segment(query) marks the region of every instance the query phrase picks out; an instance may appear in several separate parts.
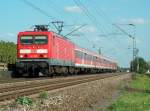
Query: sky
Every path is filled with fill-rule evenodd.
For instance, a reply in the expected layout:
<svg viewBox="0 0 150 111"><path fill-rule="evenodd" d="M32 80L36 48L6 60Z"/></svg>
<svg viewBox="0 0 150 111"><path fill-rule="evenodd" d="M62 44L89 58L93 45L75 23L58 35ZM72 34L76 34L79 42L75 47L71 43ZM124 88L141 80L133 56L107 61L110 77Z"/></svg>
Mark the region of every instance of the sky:
<svg viewBox="0 0 150 111"><path fill-rule="evenodd" d="M33 25L40 24L47 24L53 21L63 21L64 25L63 30L61 34L64 35L81 26L84 25L82 28L73 33L66 37L78 45L84 48L97 52L100 47L102 55L104 55L114 59L118 62L119 66L125 67L129 67L130 63L132 59L132 39L122 32L116 27L113 24L117 25L126 32L136 38L136 45L139 50L139 56L144 58L145 60L150 61L150 52L149 50L150 46L148 45L150 40L150 15L149 8L150 0L31 0L0 0L0 40L11 41L16 42L17 38L17 34L21 31L33 30ZM57 31L51 23L50 25L50 30ZM134 24L134 26L128 25L129 24Z"/></svg>

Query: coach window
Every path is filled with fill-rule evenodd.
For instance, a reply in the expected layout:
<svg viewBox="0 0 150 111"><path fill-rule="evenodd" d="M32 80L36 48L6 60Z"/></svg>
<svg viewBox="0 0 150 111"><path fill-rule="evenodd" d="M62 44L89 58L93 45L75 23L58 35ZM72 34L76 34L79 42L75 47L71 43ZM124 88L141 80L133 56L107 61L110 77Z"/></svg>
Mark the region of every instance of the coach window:
<svg viewBox="0 0 150 111"><path fill-rule="evenodd" d="M89 54L88 60L91 60L91 56Z"/></svg>
<svg viewBox="0 0 150 111"><path fill-rule="evenodd" d="M99 60L100 64L102 61L101 57Z"/></svg>
<svg viewBox="0 0 150 111"><path fill-rule="evenodd" d="M90 55L86 54L86 60L89 60L89 56Z"/></svg>
<svg viewBox="0 0 150 111"><path fill-rule="evenodd" d="M84 53L85 57L84 55L85 59L86 61L88 57L87 53Z"/></svg>
<svg viewBox="0 0 150 111"><path fill-rule="evenodd" d="M92 56L90 54L89 56L89 60L91 61L92 60Z"/></svg>
<svg viewBox="0 0 150 111"><path fill-rule="evenodd" d="M88 60L90 60L90 55L88 55Z"/></svg>
<svg viewBox="0 0 150 111"><path fill-rule="evenodd" d="M82 54L84 53L81 52L76 50L75 53L76 57L78 58L82 58Z"/></svg>
<svg viewBox="0 0 150 111"><path fill-rule="evenodd" d="M75 49L75 56L78 57L78 53Z"/></svg>
<svg viewBox="0 0 150 111"><path fill-rule="evenodd" d="M91 54L91 59L93 62L93 56Z"/></svg>
<svg viewBox="0 0 150 111"><path fill-rule="evenodd" d="M79 51L75 50L75 54L78 59L79 57Z"/></svg>
<svg viewBox="0 0 150 111"><path fill-rule="evenodd" d="M98 59L98 57L96 57L96 62Z"/></svg>
<svg viewBox="0 0 150 111"><path fill-rule="evenodd" d="M88 55L86 53L86 60L88 60Z"/></svg>
<svg viewBox="0 0 150 111"><path fill-rule="evenodd" d="M96 56L93 56L93 60L96 61Z"/></svg>
<svg viewBox="0 0 150 111"><path fill-rule="evenodd" d="M83 56L83 52L80 52L80 57L82 60Z"/></svg>

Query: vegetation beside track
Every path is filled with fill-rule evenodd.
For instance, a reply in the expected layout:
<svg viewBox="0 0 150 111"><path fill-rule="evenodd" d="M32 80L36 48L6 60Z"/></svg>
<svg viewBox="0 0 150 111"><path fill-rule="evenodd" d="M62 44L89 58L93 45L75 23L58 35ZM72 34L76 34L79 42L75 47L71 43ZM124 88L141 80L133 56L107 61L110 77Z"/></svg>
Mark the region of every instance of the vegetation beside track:
<svg viewBox="0 0 150 111"><path fill-rule="evenodd" d="M16 57L17 51L16 44L12 42L10 42L0 41L0 63L2 63L11 64L16 62Z"/></svg>
<svg viewBox="0 0 150 111"><path fill-rule="evenodd" d="M143 91L129 91L131 90L125 91L124 91L122 96L115 102L106 109L106 111L149 111L150 109L150 93L146 92L144 92L144 90L150 90L150 76L142 74L138 74L138 76L137 74L134 80L133 80L129 86L130 87L135 89L139 89Z"/></svg>
<svg viewBox="0 0 150 111"><path fill-rule="evenodd" d="M131 68L130 66L131 71L136 72L141 74L146 73L149 69L150 71L150 66L149 61L148 63L145 59L144 61L144 58L140 57L136 57L132 62L131 60Z"/></svg>

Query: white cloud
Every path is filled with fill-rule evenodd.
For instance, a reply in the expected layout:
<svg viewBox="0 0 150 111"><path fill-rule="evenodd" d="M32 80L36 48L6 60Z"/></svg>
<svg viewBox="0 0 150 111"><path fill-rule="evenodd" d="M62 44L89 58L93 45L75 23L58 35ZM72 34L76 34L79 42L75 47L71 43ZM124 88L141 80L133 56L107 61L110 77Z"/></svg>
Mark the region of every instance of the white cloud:
<svg viewBox="0 0 150 111"><path fill-rule="evenodd" d="M65 11L72 13L82 13L82 9L80 7L76 6L67 6L69 7L65 7Z"/></svg>
<svg viewBox="0 0 150 111"><path fill-rule="evenodd" d="M134 18L132 19L121 19L121 22L130 23L142 25L145 24L150 23L150 21L143 18Z"/></svg>

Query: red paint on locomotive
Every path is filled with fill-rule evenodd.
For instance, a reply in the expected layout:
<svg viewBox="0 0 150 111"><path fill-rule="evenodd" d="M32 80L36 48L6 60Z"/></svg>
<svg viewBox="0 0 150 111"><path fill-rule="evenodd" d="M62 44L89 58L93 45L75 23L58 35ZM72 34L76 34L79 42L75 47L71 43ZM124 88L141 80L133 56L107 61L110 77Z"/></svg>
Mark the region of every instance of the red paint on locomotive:
<svg viewBox="0 0 150 111"><path fill-rule="evenodd" d="M31 32L26 31L28 32L20 32L18 36L18 59L37 59L35 58L41 59L45 58L50 59L66 60L74 62L74 44L70 41L69 41L62 37L58 35L53 32L36 32L29 31ZM40 37L39 38L36 43L36 37ZM43 41L42 39L43 36Z"/></svg>
<svg viewBox="0 0 150 111"><path fill-rule="evenodd" d="M56 67L54 66L63 67L68 67L66 68L72 67L77 69L81 68L92 69L115 71L117 70L117 63L111 59L108 58L83 48L79 47L69 40L51 31L26 31L24 32L20 32L18 35L17 49L18 51L17 55L18 59L18 69L25 70L32 70L32 67L35 65L36 70L38 70L38 74L41 71L45 72L45 67L48 71L51 70L50 67ZM43 69L38 69L41 68ZM55 70L57 69L52 69Z"/></svg>

